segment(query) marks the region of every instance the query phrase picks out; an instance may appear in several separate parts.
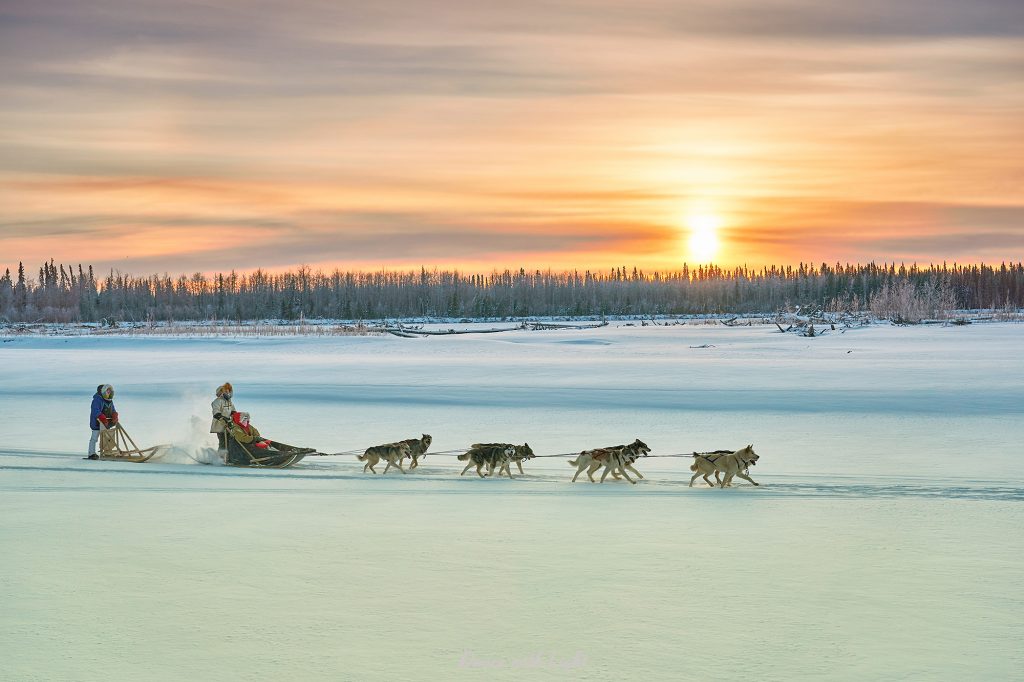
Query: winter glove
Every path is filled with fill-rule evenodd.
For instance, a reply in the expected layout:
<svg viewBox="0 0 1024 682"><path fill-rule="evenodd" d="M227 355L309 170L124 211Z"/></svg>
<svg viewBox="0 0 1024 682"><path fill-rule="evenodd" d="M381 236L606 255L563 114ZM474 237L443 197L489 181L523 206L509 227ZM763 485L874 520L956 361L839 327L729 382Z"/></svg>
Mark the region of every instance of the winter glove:
<svg viewBox="0 0 1024 682"><path fill-rule="evenodd" d="M109 420L107 416L103 414L99 414L97 418L98 422L103 425L104 428L107 428L109 424Z"/></svg>

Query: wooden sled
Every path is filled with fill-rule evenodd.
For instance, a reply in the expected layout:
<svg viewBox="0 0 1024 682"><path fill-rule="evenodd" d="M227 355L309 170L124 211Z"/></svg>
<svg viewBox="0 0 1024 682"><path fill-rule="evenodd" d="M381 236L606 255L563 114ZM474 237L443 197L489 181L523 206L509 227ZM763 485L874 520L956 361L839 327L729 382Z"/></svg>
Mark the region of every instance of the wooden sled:
<svg viewBox="0 0 1024 682"><path fill-rule="evenodd" d="M250 444L242 444L228 434L228 449L225 464L232 466L255 468L287 468L299 462L308 454L317 452L315 448L301 448L270 440L268 448L258 448Z"/></svg>
<svg viewBox="0 0 1024 682"><path fill-rule="evenodd" d="M101 428L99 436L99 459L110 461L145 462L155 457L162 456L170 444L158 445L143 449L138 446L119 422L110 428Z"/></svg>

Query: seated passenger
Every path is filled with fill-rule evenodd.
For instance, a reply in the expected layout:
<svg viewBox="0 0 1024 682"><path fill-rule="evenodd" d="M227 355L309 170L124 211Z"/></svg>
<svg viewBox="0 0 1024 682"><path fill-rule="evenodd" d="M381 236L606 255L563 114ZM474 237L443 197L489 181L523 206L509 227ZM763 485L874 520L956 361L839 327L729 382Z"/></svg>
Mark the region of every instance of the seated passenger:
<svg viewBox="0 0 1024 682"><path fill-rule="evenodd" d="M247 445L252 445L258 448L265 449L269 447L269 441L262 438L257 428L250 423L249 412L231 412L231 423L228 428L231 436L234 440L240 444Z"/></svg>

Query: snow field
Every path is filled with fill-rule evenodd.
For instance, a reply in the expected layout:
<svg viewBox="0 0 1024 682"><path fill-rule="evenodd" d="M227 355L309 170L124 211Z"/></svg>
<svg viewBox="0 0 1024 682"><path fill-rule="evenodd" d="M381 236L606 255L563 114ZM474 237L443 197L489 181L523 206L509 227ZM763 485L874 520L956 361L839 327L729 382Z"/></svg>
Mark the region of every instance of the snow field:
<svg viewBox="0 0 1024 682"><path fill-rule="evenodd" d="M346 337L269 339L21 338L0 345L0 409L12 417L0 458L0 652L8 679L588 679L1012 679L1021 667L1023 477L1017 465L1022 432L1021 326L975 325L965 328L874 328L804 340L755 328L613 327L603 329L415 339ZM688 460L664 458L640 460L641 484L568 482L574 470L560 457L527 462L527 476L510 481L461 477L454 457L429 456L413 475L364 476L354 457L310 458L292 470L258 471L196 465L186 458L138 465L83 461L88 400L97 383L112 382L123 421L139 443L172 442L191 453L212 443L206 431L213 388L228 379L236 386L236 402L270 438L336 452L431 432L435 452L486 440L528 441L539 455L642 439L658 454L754 444L762 459L750 472L762 487L689 488Z"/></svg>

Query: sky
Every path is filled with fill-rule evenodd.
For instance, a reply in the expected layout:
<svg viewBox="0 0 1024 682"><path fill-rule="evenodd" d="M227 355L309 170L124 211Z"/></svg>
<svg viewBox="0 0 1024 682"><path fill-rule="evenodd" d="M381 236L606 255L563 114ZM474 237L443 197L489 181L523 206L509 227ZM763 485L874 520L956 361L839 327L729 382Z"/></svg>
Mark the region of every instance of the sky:
<svg viewBox="0 0 1024 682"><path fill-rule="evenodd" d="M466 0L207 0L0 0L0 268L54 259L141 274L313 267L355 269L450 267L483 272L505 267L600 268L623 265L662 270L712 261L725 266L807 262L998 262L1024 259L1024 4L1018 0L640 0L473 2Z"/></svg>

